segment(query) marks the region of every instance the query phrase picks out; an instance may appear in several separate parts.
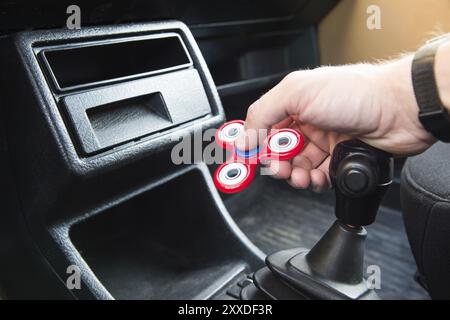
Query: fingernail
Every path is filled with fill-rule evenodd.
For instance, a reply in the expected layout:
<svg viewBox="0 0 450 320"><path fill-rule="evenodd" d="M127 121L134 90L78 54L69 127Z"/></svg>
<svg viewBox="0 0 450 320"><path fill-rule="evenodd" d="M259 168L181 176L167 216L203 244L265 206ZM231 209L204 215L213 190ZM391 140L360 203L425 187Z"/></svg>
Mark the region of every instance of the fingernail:
<svg viewBox="0 0 450 320"><path fill-rule="evenodd" d="M315 193L319 193L320 191L317 185L316 185L311 182L310 187L309 185L308 189Z"/></svg>
<svg viewBox="0 0 450 320"><path fill-rule="evenodd" d="M272 176L276 174L272 169L273 168L266 166L262 166L264 167L261 167L260 171L260 175L263 176Z"/></svg>

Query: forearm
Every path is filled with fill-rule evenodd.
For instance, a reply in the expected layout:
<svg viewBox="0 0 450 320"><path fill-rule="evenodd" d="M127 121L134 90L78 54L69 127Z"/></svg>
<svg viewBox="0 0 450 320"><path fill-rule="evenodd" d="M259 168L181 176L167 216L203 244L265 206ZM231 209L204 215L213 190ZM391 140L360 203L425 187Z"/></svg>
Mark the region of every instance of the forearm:
<svg viewBox="0 0 450 320"><path fill-rule="evenodd" d="M383 66L381 71L382 77L380 84L386 90L380 94L384 94L387 101L395 101L402 111L407 112L414 115L413 119L417 118L417 122L419 122L417 117L419 109L414 91L411 72L413 57L413 53L397 60L390 62ZM390 95L394 95L393 99Z"/></svg>

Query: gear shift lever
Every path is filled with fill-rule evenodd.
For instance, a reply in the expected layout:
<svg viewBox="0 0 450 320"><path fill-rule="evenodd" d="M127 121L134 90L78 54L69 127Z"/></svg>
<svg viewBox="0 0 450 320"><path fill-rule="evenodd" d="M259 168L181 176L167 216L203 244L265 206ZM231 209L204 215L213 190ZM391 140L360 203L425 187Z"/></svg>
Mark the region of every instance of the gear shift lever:
<svg viewBox="0 0 450 320"><path fill-rule="evenodd" d="M378 208L384 195L392 181L393 169L392 155L381 150L372 147L358 140L345 141L337 145L333 153L330 165L330 178L336 194L336 205L335 214L338 220L346 224L353 226L365 226L374 223Z"/></svg>
<svg viewBox="0 0 450 320"><path fill-rule="evenodd" d="M256 272L254 276L254 284L268 296L273 299L294 298L339 299L356 299L377 298L375 292L367 287L363 274L363 267L365 240L367 233L364 227L374 222L381 200L392 181L393 167L392 155L370 146L358 140L343 141L335 147L330 165L330 177L336 193L336 204L335 213L337 220L315 246L311 250L298 248L276 252L266 258L267 267Z"/></svg>

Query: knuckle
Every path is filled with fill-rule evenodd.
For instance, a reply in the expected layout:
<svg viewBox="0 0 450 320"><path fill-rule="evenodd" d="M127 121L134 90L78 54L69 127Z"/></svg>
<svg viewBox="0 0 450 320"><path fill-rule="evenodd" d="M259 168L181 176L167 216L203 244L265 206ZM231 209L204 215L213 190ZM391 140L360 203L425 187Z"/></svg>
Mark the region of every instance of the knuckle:
<svg viewBox="0 0 450 320"><path fill-rule="evenodd" d="M260 103L258 99L257 101L250 105L247 111L247 119L253 119L255 116L257 112L258 106Z"/></svg>
<svg viewBox="0 0 450 320"><path fill-rule="evenodd" d="M299 79L303 74L305 72L301 71L293 71L285 76L282 81L283 84L289 87L294 85L298 83Z"/></svg>

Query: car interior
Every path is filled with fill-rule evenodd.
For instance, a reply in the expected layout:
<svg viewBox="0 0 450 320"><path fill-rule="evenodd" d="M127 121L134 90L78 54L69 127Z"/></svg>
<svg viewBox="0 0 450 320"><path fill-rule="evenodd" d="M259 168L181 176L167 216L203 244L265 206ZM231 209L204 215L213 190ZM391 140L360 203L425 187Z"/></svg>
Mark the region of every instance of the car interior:
<svg viewBox="0 0 450 320"><path fill-rule="evenodd" d="M0 264L0 299L189 300L381 299L386 300L450 299L450 152L447 145L439 142L424 154L407 159L395 157L357 141L343 142L333 156L330 172L334 188L324 193L295 189L282 180L256 173L253 183L239 194L219 193L212 178L217 166L196 158L188 163L175 164L170 156L180 140L218 128L227 121L245 119L248 106L293 71L331 65L371 61L416 48L437 23L447 17L448 2L439 0L433 9L426 1L415 0L409 13L404 7L407 1L377 1L387 21L382 32L366 30L367 7L371 1L335 0L183 1L179 0L79 1L81 28L69 28L72 1L6 1L0 3L0 151L1 155ZM80 273L80 286L72 289L67 285L74 266ZM365 280L380 271L382 285L369 289ZM350 176L358 167L367 179L361 187ZM336 219L359 228L343 227ZM442 21L442 30L450 27ZM410 37L404 35L413 26Z"/></svg>

